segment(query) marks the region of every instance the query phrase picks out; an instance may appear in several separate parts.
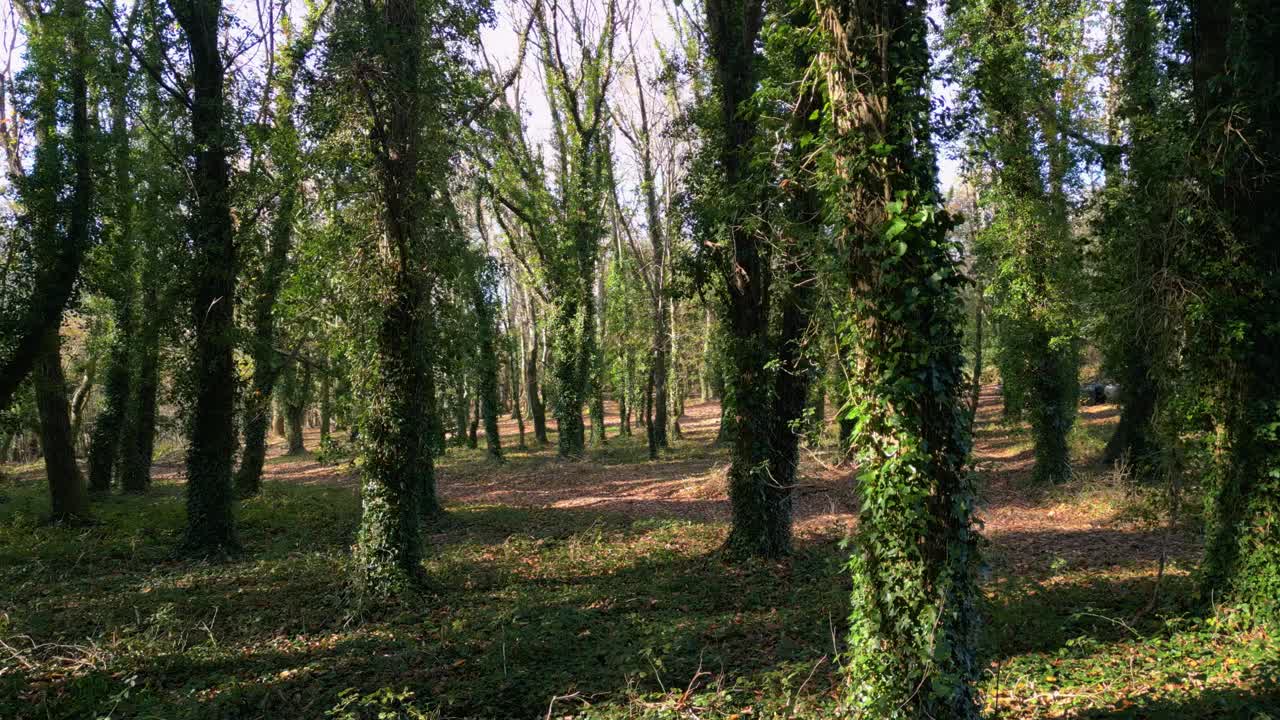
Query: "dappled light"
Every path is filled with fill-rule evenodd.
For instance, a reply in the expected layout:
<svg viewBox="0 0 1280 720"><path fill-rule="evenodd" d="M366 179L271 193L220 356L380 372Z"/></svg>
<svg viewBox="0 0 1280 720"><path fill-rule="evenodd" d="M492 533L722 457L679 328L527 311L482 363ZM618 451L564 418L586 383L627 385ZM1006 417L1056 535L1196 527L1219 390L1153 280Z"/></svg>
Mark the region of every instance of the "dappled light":
<svg viewBox="0 0 1280 720"><path fill-rule="evenodd" d="M1280 12L1263 0L0 0L0 720L1280 720Z"/></svg>

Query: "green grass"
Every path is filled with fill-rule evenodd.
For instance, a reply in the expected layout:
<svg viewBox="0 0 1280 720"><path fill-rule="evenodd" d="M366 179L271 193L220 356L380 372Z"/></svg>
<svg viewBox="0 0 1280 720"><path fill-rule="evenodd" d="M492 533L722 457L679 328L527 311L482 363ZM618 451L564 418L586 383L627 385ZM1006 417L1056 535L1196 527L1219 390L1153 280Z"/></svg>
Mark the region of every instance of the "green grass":
<svg viewBox="0 0 1280 720"><path fill-rule="evenodd" d="M29 479L0 489L0 703L1 718L381 718L600 718L833 718L841 682L832 658L844 632L848 587L837 537L806 541L788 562L726 566L716 552L728 529L723 524L608 515L582 510L457 505L429 537L428 590L397 605L355 614L344 583L349 546L359 515L354 487L268 483L262 496L241 504L238 515L245 555L219 564L173 558L184 519L180 485L160 482L146 498L109 497L95 503L97 524L83 529L42 525L46 499L41 481ZM1010 555L1019 545L997 539L988 550L982 696L990 718L1280 718L1277 641L1228 608L1205 609L1194 603L1189 558L1173 559L1151 613L1152 572L1142 567L1094 567L1068 553L1073 537L1044 538L1055 555L1034 562ZM495 466L478 451L451 451L446 463L457 478L539 470L553 483L557 467L547 452L511 452L507 464ZM595 452L593 461L622 464L642 461L643 446L634 438ZM716 452L691 443L677 447L677 460Z"/></svg>
<svg viewBox="0 0 1280 720"><path fill-rule="evenodd" d="M355 492L346 488L269 485L261 497L243 504L239 516L245 557L221 564L192 563L171 558L184 517L177 486L160 484L148 498L109 498L94 507L99 524L82 530L39 525L43 499L37 485L29 484L11 490L0 529L0 580L7 589L0 636L17 653L0 679L0 717L322 717L349 687L366 696L384 687L411 687L420 705L439 709L448 717L534 717L543 714L552 696L578 694L564 705L581 711L585 703L626 704L628 697L686 683L699 670L749 679L752 687L781 689L831 652L831 633L845 595L834 548L829 542L805 548L785 565L725 566L714 553L724 528L671 520L629 520L573 511L480 507L452 508L447 526L430 535L429 591L371 616L352 616L344 582L348 544L358 518Z"/></svg>

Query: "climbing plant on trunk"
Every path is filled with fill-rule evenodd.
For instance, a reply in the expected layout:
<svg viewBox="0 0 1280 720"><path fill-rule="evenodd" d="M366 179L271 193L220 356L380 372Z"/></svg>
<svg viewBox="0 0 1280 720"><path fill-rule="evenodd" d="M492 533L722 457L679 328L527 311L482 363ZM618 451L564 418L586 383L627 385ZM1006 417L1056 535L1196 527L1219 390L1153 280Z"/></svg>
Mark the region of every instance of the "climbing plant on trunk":
<svg viewBox="0 0 1280 720"><path fill-rule="evenodd" d="M194 162L191 179L192 197L188 220L188 234L191 245L189 322L194 336L187 374L187 508L186 553L199 556L222 555L240 550L233 519L232 464L236 442L235 423L234 311L237 267L232 217L229 156L233 138L226 117L225 76L219 29L224 27L221 0L168 0L182 34L191 63L190 77L192 92L185 100L189 110Z"/></svg>
<svg viewBox="0 0 1280 720"><path fill-rule="evenodd" d="M859 521L849 565L853 580L853 606L850 616L847 699L857 715L880 718L978 718L973 686L977 678L975 565L977 538L972 522L973 489L965 466L970 446L962 392L964 387L959 289L964 282L948 242L949 221L939 208L929 118L929 54L923 5L906 0L847 0L819 3L823 62L829 112L827 137L830 160L828 194L832 201L837 245L853 295L840 329L854 345L854 394L844 412L855 420L852 442L859 452Z"/></svg>

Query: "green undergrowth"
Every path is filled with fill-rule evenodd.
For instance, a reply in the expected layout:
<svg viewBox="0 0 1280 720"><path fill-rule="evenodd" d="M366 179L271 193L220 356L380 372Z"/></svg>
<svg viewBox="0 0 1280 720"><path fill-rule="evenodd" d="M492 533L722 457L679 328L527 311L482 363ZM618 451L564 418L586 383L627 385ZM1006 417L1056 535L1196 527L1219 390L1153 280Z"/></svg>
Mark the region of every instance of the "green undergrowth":
<svg viewBox="0 0 1280 720"><path fill-rule="evenodd" d="M839 673L833 659L845 633L848 589L837 537L808 538L787 562L728 566L717 552L728 528L722 523L609 515L583 510L458 505L428 534L427 589L392 606L354 612L343 578L359 510L355 486L268 482L261 496L241 503L237 516L245 555L216 564L174 558L184 518L180 485L159 481L148 496L97 499L94 526L75 528L47 526L43 482L28 478L0 491L0 718L342 718L469 718L728 719L838 717ZM1192 558L1172 557L1154 602L1150 567L1094 566L1056 547L1071 538L1045 538L1052 551L1031 565L1013 556L1023 546L995 537L987 555L983 698L991 718L1279 718L1277 642L1229 608L1198 609L1189 602ZM561 467L546 451L512 452L503 465L454 450L444 464L456 482L491 479L494 473L538 472L552 483ZM640 443L624 441L594 452L596 463L632 463ZM676 462L714 452L688 444L662 462Z"/></svg>

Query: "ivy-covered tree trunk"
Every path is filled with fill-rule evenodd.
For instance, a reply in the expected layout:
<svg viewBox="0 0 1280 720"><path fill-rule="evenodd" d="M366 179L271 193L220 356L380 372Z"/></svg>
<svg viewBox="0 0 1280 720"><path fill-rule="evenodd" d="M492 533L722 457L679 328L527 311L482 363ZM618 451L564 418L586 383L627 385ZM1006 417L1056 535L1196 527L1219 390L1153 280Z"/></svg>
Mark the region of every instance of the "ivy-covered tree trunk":
<svg viewBox="0 0 1280 720"><path fill-rule="evenodd" d="M478 370L478 401L483 420L488 457L502 459L501 442L498 423L499 409L498 383L499 373L496 340L495 303L497 303L496 267L491 266L488 258L481 258L482 267L478 269L474 282L472 304L479 325Z"/></svg>
<svg viewBox="0 0 1280 720"><path fill-rule="evenodd" d="M293 226L297 197L297 186L286 181L272 221L267 255L251 305L253 333L252 345L253 373L248 397L244 400L243 421L244 445L235 478L236 491L242 495L252 495L259 492L266 448L266 437L271 421L271 403L283 361L276 348L275 313L276 300L288 265L288 253L292 242Z"/></svg>
<svg viewBox="0 0 1280 720"><path fill-rule="evenodd" d="M88 504L83 477L76 463L70 430L69 408L60 351L61 341L59 333L55 330L47 334L33 377L37 409L39 414L41 444L51 501L52 519L56 522L78 522L88 519Z"/></svg>
<svg viewBox="0 0 1280 720"><path fill-rule="evenodd" d="M197 556L222 555L239 550L233 515L232 463L236 443L235 422L234 312L236 280L236 257L230 199L230 171L228 160L231 132L225 121L224 69L218 31L223 24L221 0L170 0L169 4L185 37L191 61L190 80L194 91L191 106L191 130L196 151L194 171L192 175L193 197L188 230L193 253L191 272L192 299L190 319L194 335L188 383L191 397L188 420L186 553Z"/></svg>
<svg viewBox="0 0 1280 720"><path fill-rule="evenodd" d="M669 439L679 439L683 437L680 419L683 414L686 390L675 362L676 358L680 358L680 349L677 342L676 325L675 300L667 303L668 315L669 348L668 359L668 389L666 397L669 404L667 415L669 419L669 428L667 434Z"/></svg>
<svg viewBox="0 0 1280 720"><path fill-rule="evenodd" d="M1118 116L1129 126L1127 174L1117 161L1104 158L1108 194L1116 196L1114 214L1104 212L1102 236L1110 241L1104 250L1111 259L1105 278L1115 278L1103 296L1111 301L1105 311L1109 327L1103 347L1107 362L1118 369L1122 411L1115 429L1104 450L1103 461L1109 464L1122 463L1137 477L1151 480L1160 461L1161 443L1153 427L1158 401L1157 369L1152 362L1159 352L1161 330L1156 330L1153 316L1163 305L1162 276L1168 254L1161 252L1162 238L1173 210L1162 195L1178 171L1162 160L1167 146L1158 98L1158 53L1155 16L1149 0L1125 0L1121 7L1121 54Z"/></svg>
<svg viewBox="0 0 1280 720"><path fill-rule="evenodd" d="M965 407L959 290L965 282L945 240L950 223L938 207L929 121L929 56L924 8L909 0L871 0L867 2L824 2L819 5L823 48L820 61L826 77L832 171L829 195L843 220L837 231L852 289L853 393L851 409L858 416L853 439L861 454L859 523L849 564L853 581L847 672L847 699L855 716L882 719L977 719L976 590L973 574L978 540L972 523L973 490L965 467L970 445ZM889 147L881 162L868 162L871 147Z"/></svg>
<svg viewBox="0 0 1280 720"><path fill-rule="evenodd" d="M470 401L467 395L465 377L459 372L454 372L453 377L453 397L450 405L453 413L454 427L454 433L453 444L457 446L465 446L468 433L468 428Z"/></svg>
<svg viewBox="0 0 1280 720"><path fill-rule="evenodd" d="M320 443L326 443L330 440L332 419L332 393L330 372L328 369L321 374L320 392L319 423Z"/></svg>
<svg viewBox="0 0 1280 720"><path fill-rule="evenodd" d="M538 369L541 350L536 311L533 298L529 293L524 293L524 302L529 318L529 344L524 366L525 370L525 391L529 416L533 424L535 442L539 447L549 444L546 423L546 410L542 395Z"/></svg>
<svg viewBox="0 0 1280 720"><path fill-rule="evenodd" d="M272 433L277 437L283 438L285 434L285 415L282 398L277 391L272 400Z"/></svg>
<svg viewBox="0 0 1280 720"><path fill-rule="evenodd" d="M606 273L599 270L596 274L595 293L596 303L595 322L592 330L594 342L590 371L591 375L591 396L589 409L591 421L591 442L593 446L601 446L607 443L604 403L605 383L605 346L606 342L605 325L606 302L604 278Z"/></svg>
<svg viewBox="0 0 1280 720"><path fill-rule="evenodd" d="M757 48L765 8L759 0L716 0L705 5L707 36L715 95L714 152L724 187L720 203L721 267L727 296L725 305L726 353L734 384L722 428L731 443L731 462L728 479L733 525L725 547L731 554L775 557L788 553L791 546L790 487L772 481L770 474L774 411L769 366L775 355L770 331L770 270L768 241L748 218L760 214L760 187L752 167L757 135L757 113L751 102L758 83Z"/></svg>
<svg viewBox="0 0 1280 720"><path fill-rule="evenodd" d="M395 595L418 581L422 551L420 517L439 512L430 435L437 430L429 415L433 406L434 384L431 352L432 322L429 232L438 231L428 220L432 198L424 186L447 178L426 176L422 139L427 128L437 132L438 109L424 103L426 60L424 41L430 31L417 0L387 0L339 10L354 32L341 40L357 98L371 86L377 90L366 101L374 166L382 206L383 238L376 249L383 274L382 312L364 389L368 409L361 425L362 487L362 518L355 545L356 583L363 593L376 597Z"/></svg>
<svg viewBox="0 0 1280 720"><path fill-rule="evenodd" d="M776 400L773 412L770 443L769 473L775 484L786 491L786 497L779 499L789 517L791 510L790 489L794 486L799 462L799 442L806 430L801 423L815 371L812 361L806 356L803 344L817 297L817 285L812 273L793 261L788 261L787 275L792 285L781 299L782 309L778 341L777 371L774 376L773 396ZM819 227L821 208L817 195L809 188L794 198L788 209L795 226L809 230ZM799 118L807 118L821 106L814 102L803 102L794 115Z"/></svg>
<svg viewBox="0 0 1280 720"><path fill-rule="evenodd" d="M468 411L470 419L467 435L467 447L475 450L478 446L478 430L481 419L481 401L478 395L469 402Z"/></svg>
<svg viewBox="0 0 1280 720"><path fill-rule="evenodd" d="M585 448L585 425L582 414L589 390L589 358L586 351L594 344L589 339L592 329L588 321L590 301L577 298L564 298L557 305L553 322L553 336L556 342L555 353L556 402L555 413L558 429L558 453L563 458L581 458Z"/></svg>
<svg viewBox="0 0 1280 720"><path fill-rule="evenodd" d="M999 182L983 195L995 211L991 224L982 232L982 241L1001 262L990 286L993 327L1001 343L996 358L1004 386L1007 421L1025 415L1031 426L1036 457L1035 474L1040 481L1059 482L1070 476L1068 434L1074 423L1077 405L1078 340L1075 327L1078 311L1071 302L1072 289L1080 283L1079 253L1067 214L1065 179L1070 171L1071 158L1062 129L1058 99L1032 80L1038 72L1029 39L1037 34L1036 17L1016 0L994 0L984 5L954 5L956 44L972 73L969 80L990 129L982 142L998 167Z"/></svg>
<svg viewBox="0 0 1280 720"><path fill-rule="evenodd" d="M304 425L306 410L310 403L312 387L312 368L308 362L300 358L287 365L281 373L280 393L284 410L286 449L286 455L297 455L305 453L304 436Z"/></svg>
<svg viewBox="0 0 1280 720"><path fill-rule="evenodd" d="M136 339L136 238L132 234L134 185L132 176L127 111L128 76L131 59L123 49L112 61L113 85L110 96L112 163L109 195L112 215L107 242L110 248L112 277L107 280L109 293L115 304L116 333L108 360L102 406L93 429L88 459L89 489L96 492L109 491L120 453L121 430L132 394L133 375L130 364Z"/></svg>
<svg viewBox="0 0 1280 720"><path fill-rule="evenodd" d="M377 337L376 353L367 391L369 405L360 436L362 456L362 517L355 548L358 587L376 596L400 593L420 575L421 545L420 523L421 499L418 495L422 485L419 473L433 478L433 461L426 449L427 425L421 391L425 373L423 365L414 355L424 351L408 340L420 332L419 317L423 310L421 294L412 279L399 272L400 277L392 289L391 304L386 308ZM411 232L411 225L400 225L395 217L387 218L392 232ZM392 164L384 170L390 182L397 167ZM391 0L387 12L399 6L399 0Z"/></svg>
<svg viewBox="0 0 1280 720"><path fill-rule="evenodd" d="M119 452L120 431L126 412L130 394L130 358L131 344L136 342L132 328L133 309L123 293L132 293L132 287L122 290L116 315L116 337L113 341L108 361L101 408L96 418L91 436L88 458L89 489L96 493L104 493L110 490Z"/></svg>
<svg viewBox="0 0 1280 720"><path fill-rule="evenodd" d="M276 76L269 78L275 108L266 150L275 171L275 181L279 194L270 223L261 270L256 274L251 305L253 374L250 395L245 399L243 424L244 442L240 466L235 475L236 490L242 495L256 494L260 488L271 399L282 363L276 348L276 302L289 267L289 255L294 242L294 228L301 186L301 148L294 118L297 72L311 46L316 30L311 19L301 37L295 37L286 14L284 29L287 42L278 54ZM289 454L303 453L301 432L293 433L291 428L289 439Z"/></svg>
<svg viewBox="0 0 1280 720"><path fill-rule="evenodd" d="M168 170L169 150L163 141L149 136L137 155L141 173L154 179L144 187L141 203L136 206L141 217L135 222L133 235L141 241L139 281L138 315L136 321L136 340L130 358L134 374L132 393L121 429L118 473L122 489L130 493L142 493L150 486L160 382L160 349L162 333L168 325L176 294L173 289L179 284L168 276L170 269L166 264L161 249L170 243L175 229L167 214L170 210L166 205L168 186L154 181L161 166ZM161 30L156 19L161 10L156 2L139 3L140 27L146 28L144 45L147 62L156 67L162 53ZM143 123L153 125L168 114L168 106L161 98L158 83L144 73L148 83L142 108Z"/></svg>
<svg viewBox="0 0 1280 720"><path fill-rule="evenodd" d="M1280 622L1280 382L1280 358L1275 351L1280 315L1280 184L1274 169L1280 162L1280 106L1274 95L1280 76L1274 57L1280 34L1273 4L1256 0L1239 3L1214 3L1198 0L1192 4L1192 65L1197 127L1202 128L1197 155L1204 161L1201 178L1216 216L1206 221L1206 247L1199 251L1225 260L1197 270L1202 287L1211 287L1212 296L1201 308L1209 315L1193 324L1194 347L1218 349L1200 362L1211 389L1206 399L1218 431L1219 461L1208 479L1204 587L1206 597L1228 596L1250 605L1257 615L1274 626Z"/></svg>
<svg viewBox="0 0 1280 720"><path fill-rule="evenodd" d="M636 370L634 353L629 349L625 352L623 366L623 387L619 395L619 436L632 436L632 415L634 411L635 377Z"/></svg>
<svg viewBox="0 0 1280 720"><path fill-rule="evenodd" d="M153 254L146 258L142 275L142 322L133 356L135 376L133 393L121 432L119 473L122 490L131 493L143 493L151 484L151 466L156 428L157 398L159 387L159 358L161 307L158 289L154 286L160 282L156 268L158 260L150 250Z"/></svg>

